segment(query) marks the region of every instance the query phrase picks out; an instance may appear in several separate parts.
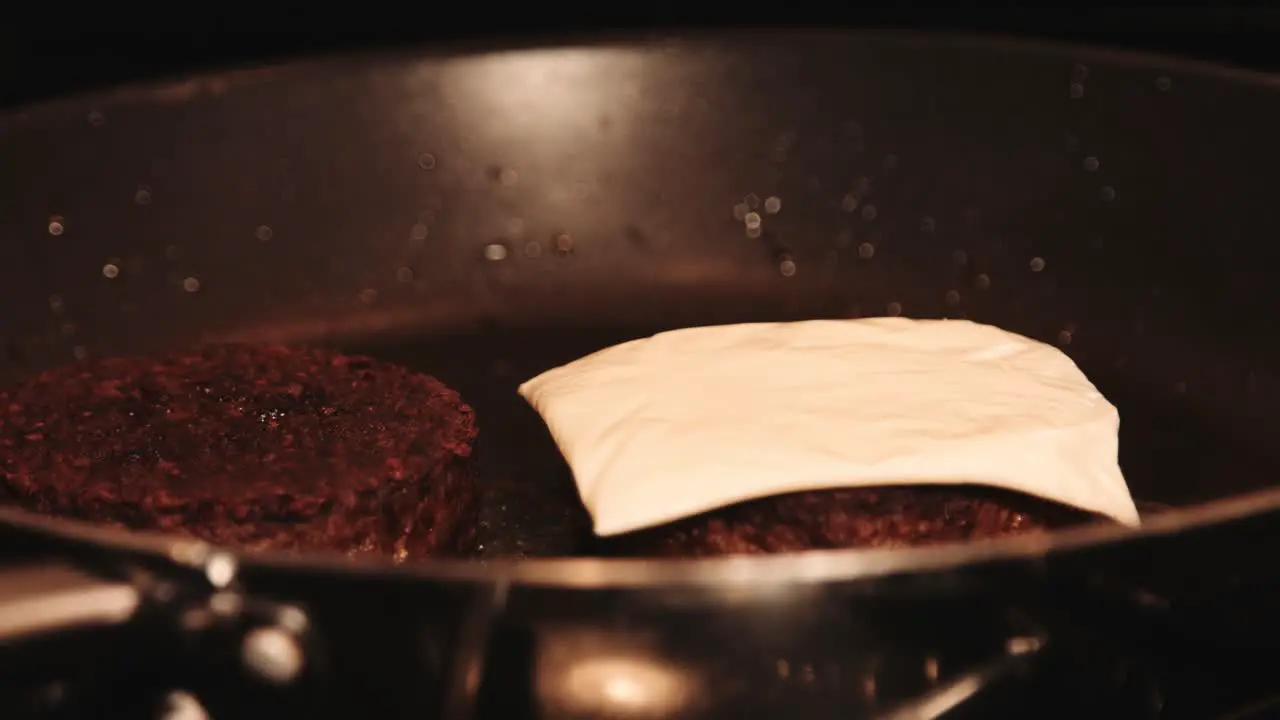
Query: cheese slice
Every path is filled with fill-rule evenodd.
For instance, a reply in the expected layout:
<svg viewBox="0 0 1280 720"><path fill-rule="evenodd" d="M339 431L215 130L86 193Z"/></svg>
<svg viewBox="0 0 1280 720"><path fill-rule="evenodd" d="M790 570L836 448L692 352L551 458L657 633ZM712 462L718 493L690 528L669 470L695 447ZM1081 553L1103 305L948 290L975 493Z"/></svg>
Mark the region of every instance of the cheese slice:
<svg viewBox="0 0 1280 720"><path fill-rule="evenodd" d="M518 391L540 413L570 467L597 534L612 535L661 524L746 500L798 491L880 485L979 484L1033 495L1137 525L1140 519L1118 464L1118 413L1068 357L1054 347L995 327L967 321L872 318L699 327L666 332L606 349L525 381Z"/></svg>

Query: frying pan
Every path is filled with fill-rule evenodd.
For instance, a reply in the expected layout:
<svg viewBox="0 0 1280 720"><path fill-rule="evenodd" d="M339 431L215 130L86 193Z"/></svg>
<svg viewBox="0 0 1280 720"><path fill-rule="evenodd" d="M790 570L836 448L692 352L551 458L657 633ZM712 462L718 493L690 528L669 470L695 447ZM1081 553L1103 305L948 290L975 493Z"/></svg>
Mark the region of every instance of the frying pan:
<svg viewBox="0 0 1280 720"><path fill-rule="evenodd" d="M1271 75L1131 53L952 35L808 32L703 36L613 44L458 50L332 58L127 87L29 106L0 117L0 379L7 381L81 357L150 352L225 340L328 344L416 367L458 388L479 414L483 559L393 567L321 557L240 556L188 540L116 533L4 509L0 529L9 564L0 601L4 699L16 714L76 714L103 707L176 717L282 714L466 717L935 716L997 708L1057 718L1122 706L1129 717L1204 717L1248 701L1271 677L1241 655L1280 646L1268 608L1275 583L1264 554L1278 546L1280 383L1275 187L1280 185L1280 80ZM583 558L590 530L562 459L514 387L537 372L617 342L689 324L883 315L972 318L1061 345L1121 410L1121 465L1148 515L1140 531L1098 526L971 546L665 563Z"/></svg>

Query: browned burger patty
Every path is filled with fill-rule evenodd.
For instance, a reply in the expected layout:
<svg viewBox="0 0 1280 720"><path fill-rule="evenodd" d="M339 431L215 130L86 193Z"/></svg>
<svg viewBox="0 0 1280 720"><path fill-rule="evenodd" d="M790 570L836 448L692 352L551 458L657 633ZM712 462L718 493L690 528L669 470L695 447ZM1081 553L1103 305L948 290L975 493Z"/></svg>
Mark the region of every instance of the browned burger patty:
<svg viewBox="0 0 1280 720"><path fill-rule="evenodd" d="M43 373L0 394L0 473L9 503L34 511L136 529L177 531L210 541L255 549L386 554L401 559L466 551L474 541L476 496L471 451L477 433L473 413L458 394L435 379L398 366L327 350L220 344L192 353L89 361Z"/></svg>
<svg viewBox="0 0 1280 720"><path fill-rule="evenodd" d="M686 557L793 552L814 549L900 547L955 541L987 539L1054 528L1086 520L1089 514L1033 498L984 488L916 486L904 488L843 489L797 493L746 502L659 527L601 540L600 547L608 554L666 557Z"/></svg>

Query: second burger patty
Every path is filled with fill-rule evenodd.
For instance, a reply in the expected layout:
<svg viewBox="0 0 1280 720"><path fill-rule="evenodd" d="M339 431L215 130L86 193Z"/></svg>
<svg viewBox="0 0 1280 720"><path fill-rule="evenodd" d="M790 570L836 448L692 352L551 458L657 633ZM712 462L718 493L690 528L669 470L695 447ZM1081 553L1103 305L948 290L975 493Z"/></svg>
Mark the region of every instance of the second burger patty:
<svg viewBox="0 0 1280 720"><path fill-rule="evenodd" d="M220 345L189 353L89 361L46 372L0 394L0 475L8 501L30 510L138 529L173 531L248 549L325 550L406 558L467 553L475 539L476 497L472 445L477 433L473 412L454 391L435 379L398 366L328 350L246 345Z"/></svg>
<svg viewBox="0 0 1280 720"><path fill-rule="evenodd" d="M604 554L661 557L692 557L793 552L813 549L906 547L953 541L980 540L1061 527L1091 519L1091 514L1014 493L975 487L914 486L824 490L796 493L750 501L654 528L597 540Z"/></svg>

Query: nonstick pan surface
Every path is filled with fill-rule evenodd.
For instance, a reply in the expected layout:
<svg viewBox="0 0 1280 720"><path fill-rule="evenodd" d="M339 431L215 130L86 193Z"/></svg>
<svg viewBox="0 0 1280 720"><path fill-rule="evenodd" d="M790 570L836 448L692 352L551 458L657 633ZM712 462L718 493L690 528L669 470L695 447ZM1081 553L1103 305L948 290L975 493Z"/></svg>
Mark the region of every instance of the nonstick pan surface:
<svg viewBox="0 0 1280 720"><path fill-rule="evenodd" d="M148 352L230 339L326 344L405 363L454 384L478 410L487 562L435 562L390 568L311 557L230 557L191 541L126 535L0 509L0 708L80 702L87 713L184 689L218 717L290 716L499 718L608 716L610 679L648 678L679 693L648 693L636 714L667 717L838 717L933 716L939 694L960 692L961 711L1020 717L1242 717L1274 700L1274 679L1256 658L1280 645L1270 553L1277 545L1280 377L1275 190L1280 182L1280 82L1271 76L1148 56L992 39L880 33L734 33L666 41L339 58L130 87L35 106L0 117L0 381L83 357ZM666 562L557 557L584 551L590 536L568 474L536 416L514 392L520 380L598 348L663 329L704 323L879 315L974 318L1061 345L1121 409L1121 463L1139 500L1176 508L1150 516L1139 533L1100 525L1048 535L940 548ZM297 641L303 674L266 688L249 640L263 627ZM68 685L23 684L45 669Z"/></svg>
<svg viewBox="0 0 1280 720"><path fill-rule="evenodd" d="M520 380L597 349L667 328L718 322L884 315L973 318L1061 345L1122 411L1122 464L1135 494L1143 502L1186 507L1271 487L1277 466L1277 285L1270 280L1280 219L1270 196L1280 173L1280 93L1272 77L1145 56L999 40L896 34L807 33L716 37L610 45L332 59L127 88L33 107L0 119L0 232L8 256L0 267L2 375L7 381L78 357L152 351L230 339L328 344L411 365L456 386L478 411L485 502L482 537L487 557L570 555L583 550L590 534L567 470L537 417L514 392Z"/></svg>

